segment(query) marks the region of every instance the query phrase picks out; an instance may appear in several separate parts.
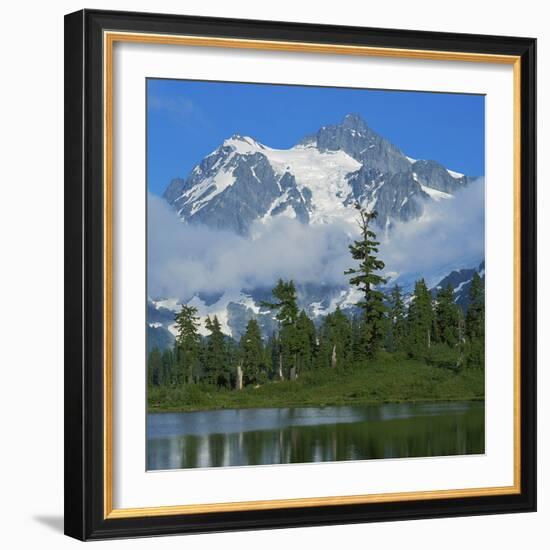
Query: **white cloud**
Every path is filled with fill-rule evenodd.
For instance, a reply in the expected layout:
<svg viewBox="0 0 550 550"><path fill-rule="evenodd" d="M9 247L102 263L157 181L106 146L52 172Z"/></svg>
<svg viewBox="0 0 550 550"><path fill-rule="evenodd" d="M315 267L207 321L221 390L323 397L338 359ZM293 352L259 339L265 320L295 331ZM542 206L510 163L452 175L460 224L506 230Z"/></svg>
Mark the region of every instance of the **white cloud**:
<svg viewBox="0 0 550 550"><path fill-rule="evenodd" d="M386 270L402 274L409 273L416 273L424 276L447 267L449 270L459 267L471 267L484 258L485 242L485 187L483 178L479 178L455 195L453 199L427 203L423 217L419 221L397 224L388 239L384 239L380 247L380 251L386 264Z"/></svg>
<svg viewBox="0 0 550 550"><path fill-rule="evenodd" d="M177 296L186 299L198 291L211 292L271 285L280 277L301 282L316 282L345 283L343 272L351 264L347 247L349 226L340 225L306 226L295 220L282 217L274 219L267 223L258 222L253 229L254 236L252 240L224 231L214 230L204 226L183 224L173 211L162 199L149 194L148 223L148 292L151 297Z"/></svg>
<svg viewBox="0 0 550 550"><path fill-rule="evenodd" d="M172 209L160 198L149 194L148 219L148 293L151 298L176 297L186 300L198 292L218 292L270 286L280 277L302 283L316 283L347 284L347 277L342 273L353 264L347 247L357 228L345 223L309 226L285 217L276 218L266 223L257 222L252 228L253 240L229 232L216 230L204 226L183 224ZM480 180L472 184L453 199L429 204L421 221L397 225L388 238L381 241L380 252L386 264L386 272L427 274L444 266L469 267L484 257L484 183Z"/></svg>

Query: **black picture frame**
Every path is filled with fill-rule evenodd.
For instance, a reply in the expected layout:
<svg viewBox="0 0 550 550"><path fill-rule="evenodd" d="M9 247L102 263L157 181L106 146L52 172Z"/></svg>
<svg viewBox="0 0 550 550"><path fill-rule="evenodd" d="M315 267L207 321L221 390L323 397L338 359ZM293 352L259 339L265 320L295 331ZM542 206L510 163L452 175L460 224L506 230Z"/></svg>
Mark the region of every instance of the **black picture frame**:
<svg viewBox="0 0 550 550"><path fill-rule="evenodd" d="M65 534L81 540L273 528L536 511L536 331L537 327L536 262L536 40L532 38L505 37L244 20L158 14L84 10L65 16ZM521 490L518 494L369 503L141 517L105 518L104 459L104 294L103 129L103 34L104 30L148 33L282 41L435 51L519 56L521 69L520 188L521 239L520 244L520 323L521 333L520 422Z"/></svg>

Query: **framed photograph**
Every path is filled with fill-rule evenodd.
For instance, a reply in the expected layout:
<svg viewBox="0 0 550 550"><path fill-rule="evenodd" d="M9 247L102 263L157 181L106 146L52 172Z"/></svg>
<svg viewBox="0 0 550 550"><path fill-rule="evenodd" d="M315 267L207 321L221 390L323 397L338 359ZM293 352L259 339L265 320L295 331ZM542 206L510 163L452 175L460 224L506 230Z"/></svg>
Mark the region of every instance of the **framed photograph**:
<svg viewBox="0 0 550 550"><path fill-rule="evenodd" d="M536 508L536 446L535 39L84 10L65 17L65 530L81 540L532 511Z"/></svg>

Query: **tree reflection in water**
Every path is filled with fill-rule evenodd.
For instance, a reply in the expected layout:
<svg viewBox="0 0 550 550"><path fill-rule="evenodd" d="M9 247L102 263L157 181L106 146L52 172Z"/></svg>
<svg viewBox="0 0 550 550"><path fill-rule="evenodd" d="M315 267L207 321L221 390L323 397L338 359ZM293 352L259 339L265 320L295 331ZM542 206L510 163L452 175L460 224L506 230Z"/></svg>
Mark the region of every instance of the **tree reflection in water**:
<svg viewBox="0 0 550 550"><path fill-rule="evenodd" d="M467 403L420 404L294 409L254 409L235 411L213 411L149 415L148 428L148 470L166 469L256 465L395 458L484 454L484 404L479 402Z"/></svg>

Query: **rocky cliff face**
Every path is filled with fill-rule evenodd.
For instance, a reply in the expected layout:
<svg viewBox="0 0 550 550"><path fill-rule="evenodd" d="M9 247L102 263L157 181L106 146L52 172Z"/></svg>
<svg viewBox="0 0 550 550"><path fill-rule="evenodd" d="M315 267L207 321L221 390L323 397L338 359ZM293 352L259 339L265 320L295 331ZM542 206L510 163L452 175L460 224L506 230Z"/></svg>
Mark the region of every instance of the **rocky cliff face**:
<svg viewBox="0 0 550 550"><path fill-rule="evenodd" d="M306 137L289 150L272 149L247 136L233 135L195 166L186 179L176 178L167 187L164 196L184 220L247 235L253 222L277 216L288 216L304 223L329 223L337 218L352 220L355 215L353 207L357 203L378 211L378 227L388 230L395 221L408 221L421 217L427 201L451 199L455 193L469 182L468 177L449 171L436 161L428 160L415 161L409 158L393 144L373 131L359 115L349 114L339 124L322 127L316 134Z"/></svg>
<svg viewBox="0 0 550 550"><path fill-rule="evenodd" d="M393 173L410 171L410 163L404 154L395 146L368 127L366 122L357 114L348 114L340 124L324 126L313 136L308 137L300 143L304 145L315 146L320 152L337 151L343 151L356 160L364 166L382 173Z"/></svg>

